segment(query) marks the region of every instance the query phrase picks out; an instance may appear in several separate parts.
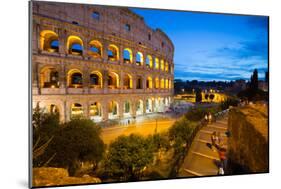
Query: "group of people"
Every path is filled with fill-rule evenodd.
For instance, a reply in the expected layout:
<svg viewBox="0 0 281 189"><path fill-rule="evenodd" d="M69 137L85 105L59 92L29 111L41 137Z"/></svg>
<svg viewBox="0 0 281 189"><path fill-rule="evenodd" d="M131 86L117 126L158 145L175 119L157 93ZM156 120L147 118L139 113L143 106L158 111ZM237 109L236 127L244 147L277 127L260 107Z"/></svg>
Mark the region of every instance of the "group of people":
<svg viewBox="0 0 281 189"><path fill-rule="evenodd" d="M226 166L226 148L224 144L223 143L220 132L218 132L214 131L211 136L212 146L212 150L214 151L218 151L219 156L220 160L218 168L218 175L224 175L224 171Z"/></svg>
<svg viewBox="0 0 281 189"><path fill-rule="evenodd" d="M205 114L204 118L206 123L212 123L212 115L209 111L207 114Z"/></svg>

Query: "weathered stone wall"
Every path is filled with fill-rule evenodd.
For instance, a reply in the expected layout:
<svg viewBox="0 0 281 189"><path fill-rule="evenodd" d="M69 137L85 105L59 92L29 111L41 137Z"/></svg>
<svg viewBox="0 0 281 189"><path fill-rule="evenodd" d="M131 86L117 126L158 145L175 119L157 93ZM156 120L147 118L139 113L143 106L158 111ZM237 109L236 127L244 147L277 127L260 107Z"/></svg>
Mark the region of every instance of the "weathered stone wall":
<svg viewBox="0 0 281 189"><path fill-rule="evenodd" d="M268 172L269 170L268 159L269 161L268 136L268 113L267 106L263 105L251 105L241 108L234 108L230 110L229 115L228 125L230 133L229 142L229 160L230 170L233 174L240 173L251 173Z"/></svg>

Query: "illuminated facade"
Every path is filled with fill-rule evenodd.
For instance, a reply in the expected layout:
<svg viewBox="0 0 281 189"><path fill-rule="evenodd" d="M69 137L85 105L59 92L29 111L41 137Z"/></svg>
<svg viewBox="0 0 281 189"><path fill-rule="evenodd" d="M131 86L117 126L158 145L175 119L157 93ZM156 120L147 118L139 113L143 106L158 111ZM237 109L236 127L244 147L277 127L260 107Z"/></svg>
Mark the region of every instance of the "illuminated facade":
<svg viewBox="0 0 281 189"><path fill-rule="evenodd" d="M37 104L51 112L59 112L61 121L69 120L72 116L81 115L97 121L112 119L121 119L127 117L133 117L149 113L164 111L172 101L174 73L173 57L174 47L170 39L159 29L153 30L146 25L143 18L126 8L118 8L88 5L64 4L56 4L49 2L33 2L32 69L33 108Z"/></svg>

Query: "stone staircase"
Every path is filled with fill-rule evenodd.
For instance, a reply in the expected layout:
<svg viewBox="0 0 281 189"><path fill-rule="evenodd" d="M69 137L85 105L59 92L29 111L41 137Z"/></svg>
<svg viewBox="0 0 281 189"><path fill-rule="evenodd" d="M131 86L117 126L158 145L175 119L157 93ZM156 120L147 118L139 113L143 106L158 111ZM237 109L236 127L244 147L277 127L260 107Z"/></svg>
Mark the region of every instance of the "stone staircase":
<svg viewBox="0 0 281 189"><path fill-rule="evenodd" d="M187 155L184 160L184 162L179 170L178 177L187 177L204 176L217 175L218 171L219 156L217 150L211 150L211 135L214 131L219 132L222 139L223 144L227 145L227 137L225 133L227 130L227 123L228 117L226 114L224 117L214 123L209 124L205 126L198 132L193 141Z"/></svg>

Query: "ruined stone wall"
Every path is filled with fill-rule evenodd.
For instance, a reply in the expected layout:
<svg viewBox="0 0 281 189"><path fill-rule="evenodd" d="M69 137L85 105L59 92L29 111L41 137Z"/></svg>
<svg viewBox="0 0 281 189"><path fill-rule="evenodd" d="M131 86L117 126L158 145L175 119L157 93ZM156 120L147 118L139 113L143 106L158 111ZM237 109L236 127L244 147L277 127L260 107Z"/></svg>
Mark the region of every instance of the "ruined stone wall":
<svg viewBox="0 0 281 189"><path fill-rule="evenodd" d="M242 173L253 173L268 172L269 170L268 159L269 161L268 136L268 116L267 107L263 105L251 105L241 108L234 108L230 110L228 124L230 133L229 142L229 156L230 167L231 171L235 174Z"/></svg>

